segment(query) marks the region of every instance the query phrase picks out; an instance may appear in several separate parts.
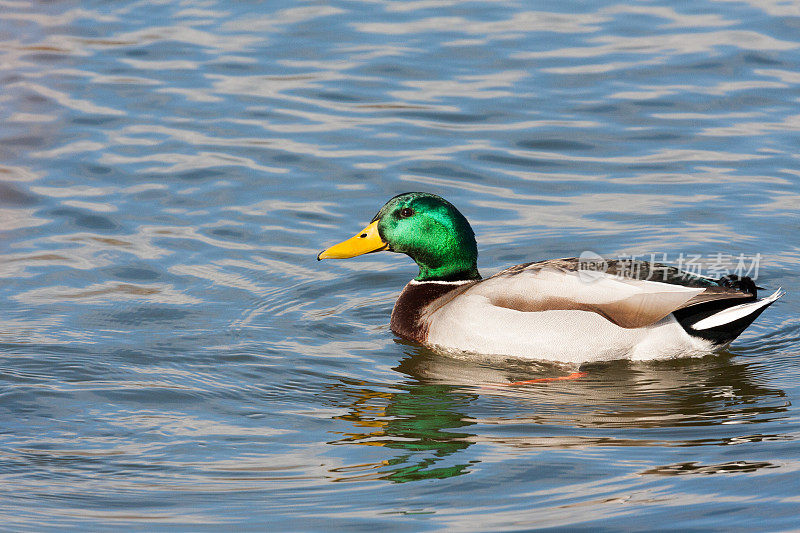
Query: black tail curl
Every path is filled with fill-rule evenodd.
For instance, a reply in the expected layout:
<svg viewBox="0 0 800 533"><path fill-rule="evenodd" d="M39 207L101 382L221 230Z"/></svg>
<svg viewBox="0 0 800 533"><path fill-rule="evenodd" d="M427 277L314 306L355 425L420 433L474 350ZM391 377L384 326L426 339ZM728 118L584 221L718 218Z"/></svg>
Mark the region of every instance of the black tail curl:
<svg viewBox="0 0 800 533"><path fill-rule="evenodd" d="M718 281L719 285L741 291L752 295L753 299L757 299L757 292L759 288L750 277L746 276L739 277L737 274L730 274L720 278Z"/></svg>

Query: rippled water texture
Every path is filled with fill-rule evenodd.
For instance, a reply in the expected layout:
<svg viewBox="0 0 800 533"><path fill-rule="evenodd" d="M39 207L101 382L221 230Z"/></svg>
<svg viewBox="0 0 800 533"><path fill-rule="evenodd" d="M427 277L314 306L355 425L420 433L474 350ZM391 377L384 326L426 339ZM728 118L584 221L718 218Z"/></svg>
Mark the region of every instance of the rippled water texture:
<svg viewBox="0 0 800 533"><path fill-rule="evenodd" d="M800 203L800 7L782 1L664 3L399 1L281 2L36 2L1 0L0 5L0 467L0 521L11 530L73 529L290 530L525 530L537 527L773 531L800 528L800 480L798 210ZM474 223L484 275L519 262L581 254L685 254L760 257L758 285L788 290L726 353L703 359L587 366L581 379L502 385L565 375L576 369L491 358L463 359L440 355L398 340L386 326L395 296L416 271L409 259L389 253L317 264L315 252L360 230L389 196L411 189L445 195Z"/></svg>

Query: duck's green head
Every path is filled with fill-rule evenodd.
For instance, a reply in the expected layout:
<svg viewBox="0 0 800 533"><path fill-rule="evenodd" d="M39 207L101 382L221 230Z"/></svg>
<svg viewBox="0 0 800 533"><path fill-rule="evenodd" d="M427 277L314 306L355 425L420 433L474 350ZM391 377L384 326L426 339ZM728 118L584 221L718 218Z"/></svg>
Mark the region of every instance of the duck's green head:
<svg viewBox="0 0 800 533"><path fill-rule="evenodd" d="M447 281L480 279L477 267L477 246L473 230L464 216L450 203L437 195L421 192L410 192L393 197L381 209L366 228L350 239L326 249L317 256L318 260L329 258L347 258L383 250L407 254L419 265L419 274L416 279L420 281L443 280Z"/></svg>

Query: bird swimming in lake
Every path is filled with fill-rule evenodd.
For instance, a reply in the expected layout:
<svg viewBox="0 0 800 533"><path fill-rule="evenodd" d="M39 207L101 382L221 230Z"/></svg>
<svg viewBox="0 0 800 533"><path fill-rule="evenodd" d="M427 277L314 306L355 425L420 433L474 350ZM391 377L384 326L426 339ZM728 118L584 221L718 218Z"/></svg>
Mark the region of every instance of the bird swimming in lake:
<svg viewBox="0 0 800 533"><path fill-rule="evenodd" d="M393 306L390 327L399 336L443 351L501 355L521 358L577 363L619 359L646 360L706 355L728 345L768 307L785 293L779 289L767 298L757 299L757 287L750 278L731 275L716 279L690 274L671 266L641 261L606 261L596 270L587 270L579 258L556 259L515 265L483 280L477 269L477 245L473 230L464 216L448 201L431 193L409 192L391 198L362 232L319 253L317 259L348 258L379 251L405 253L419 265L419 275L408 283Z"/></svg>

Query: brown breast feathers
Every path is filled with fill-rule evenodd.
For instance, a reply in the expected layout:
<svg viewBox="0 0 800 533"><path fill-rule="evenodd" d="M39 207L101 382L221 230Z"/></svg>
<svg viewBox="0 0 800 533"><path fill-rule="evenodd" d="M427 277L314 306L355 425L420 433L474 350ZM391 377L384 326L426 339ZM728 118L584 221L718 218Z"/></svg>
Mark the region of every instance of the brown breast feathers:
<svg viewBox="0 0 800 533"><path fill-rule="evenodd" d="M465 282L423 282L411 281L404 289L398 298L392 312L390 326L393 332L406 339L424 343L427 336L428 325L424 320L425 311L430 310L428 306L437 307L451 300L478 281Z"/></svg>

